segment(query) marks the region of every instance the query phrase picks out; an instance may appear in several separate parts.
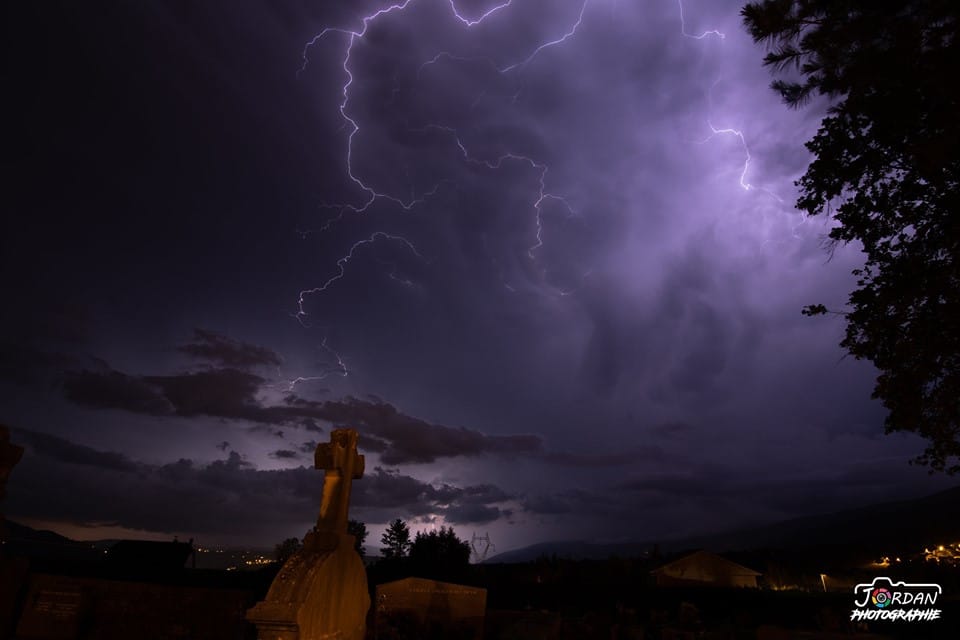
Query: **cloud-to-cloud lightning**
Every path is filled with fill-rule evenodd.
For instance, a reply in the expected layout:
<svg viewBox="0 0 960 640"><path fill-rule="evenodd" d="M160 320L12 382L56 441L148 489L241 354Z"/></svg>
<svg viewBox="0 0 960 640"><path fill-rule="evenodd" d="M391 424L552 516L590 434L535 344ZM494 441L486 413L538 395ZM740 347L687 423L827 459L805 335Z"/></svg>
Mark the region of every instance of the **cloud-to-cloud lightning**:
<svg viewBox="0 0 960 640"><path fill-rule="evenodd" d="M338 110L347 134L344 162L348 178L364 195L359 203L324 204L322 208L338 210L334 217L327 219L317 231L326 232L342 220L345 213L365 213L377 201L387 201L403 212L423 204L446 184L457 185L452 179L442 179L420 195L412 194L406 198L377 189L368 177L358 175L354 161L354 144L362 125L351 112L355 75L351 64L356 43L365 38L372 25L381 18L406 11L415 0L405 0L375 10L360 19L360 28L327 27L307 42L303 48L301 72L305 70L310 60L310 50L323 38L338 35L345 38L340 65L345 78L340 90L341 97ZM445 123L430 123L410 131L439 131L449 135L467 164L497 171L509 163L523 164L537 173L537 184L532 196L532 209L535 229L533 242L527 247L526 254L530 260L536 260L538 250L544 246L543 206L546 201L555 201L564 207L569 216L577 215L566 198L548 189L547 179L550 169L547 163L532 156L509 148L499 150L495 157L484 158L470 152L458 129ZM450 51L441 51L419 66L416 73L418 79L425 68L442 60L457 62L484 62L502 75L519 73L544 51L567 42L576 35L583 24L589 0L583 0L578 11L561 35L543 41L531 47L529 55L507 65L488 57L462 56ZM367 238L355 242L344 255L337 260L337 272L321 285L301 291L295 316L303 325L307 314L305 303L308 297L322 293L345 275L346 266L361 247L379 240L392 240L403 243L416 257L423 258L406 237L377 231ZM779 200L776 195L747 181L752 158L743 131L730 127L716 127L708 120L711 133L705 142L716 135L734 135L740 140L745 156L738 184L746 191L761 190ZM447 0L457 28L476 29L492 16L501 14L513 6L513 0L498 3L474 17L464 15L454 0ZM686 38L701 40L711 37L724 40L725 34L715 28L696 33L688 32L682 0L677 0L681 35ZM398 278L394 264L389 276L402 284L411 285L410 281ZM510 292L515 290L501 275L501 280ZM392 101L398 92L396 74ZM560 295L570 294L571 290L559 290ZM324 347L335 353L325 342ZM343 364L337 353L337 362ZM345 366L337 370L346 372Z"/></svg>
<svg viewBox="0 0 960 640"><path fill-rule="evenodd" d="M384 15L405 10L414 0L407 0L377 10L361 19L362 27L358 30L330 27L324 29L306 43L303 50L301 72L305 70L309 62L309 50L320 40L330 34L340 34L347 37L343 52L342 66L346 79L341 89L342 100L339 105L339 113L349 130L346 147L345 162L348 178L367 195L361 204L325 204L322 208L339 210L338 214L324 223L318 231L326 231L342 219L345 212L363 213L378 200L386 200L407 211L423 203L428 198L435 195L445 181L440 181L421 196L405 200L394 195L376 190L355 173L353 164L354 140L361 127L348 111L354 77L350 64L354 44L366 35L371 24ZM509 160L527 164L539 173L539 187L533 204L536 224L535 242L526 251L531 260L535 258L535 251L543 246L542 203L548 199L561 202L570 214L574 214L568 202L562 197L547 191L546 176L549 170L547 165L522 154L507 151L493 161L477 159L470 155L455 131L449 127L431 124L430 127L451 133L466 162L496 170ZM337 260L338 272L321 285L300 292L295 317L303 324L307 313L304 307L307 296L321 293L345 275L345 267L360 247L380 239L391 239L402 243L418 257L423 259L413 244L406 238L381 232L376 232L367 238L354 243L346 254ZM560 37L538 44L524 60L497 69L502 73L518 70L528 64L545 49L561 44L573 36L582 23L589 0L583 0L575 23ZM473 19L464 17L453 0L449 0L451 10L456 19L468 29L481 24L489 17L511 5L512 0L494 6ZM335 354L341 370L346 373L339 355L328 346L325 339L323 346ZM433 61L445 56L455 59L462 59L442 52ZM389 276L403 283L409 282L397 279L394 270ZM304 237L310 232L301 232Z"/></svg>
<svg viewBox="0 0 960 640"><path fill-rule="evenodd" d="M408 249L419 259L425 260L424 257L410 241L403 237L380 231L376 231L367 238L355 242L347 253L337 260L338 272L326 280L322 285L301 291L298 300L298 309L294 316L303 323L304 318L309 315L304 308L307 296L324 292L334 283L344 277L346 273L346 266L354 256L357 250L366 245L370 245L380 240L392 240L400 243ZM324 347L329 348L324 342Z"/></svg>
<svg viewBox="0 0 960 640"><path fill-rule="evenodd" d="M539 162L528 156L510 152L502 154L492 161L479 159L471 155L453 127L431 124L419 129L421 131L436 130L450 134L454 140L465 161L470 164L493 170L501 169L505 162L512 161L527 165L538 172L539 189L536 193L536 198L532 205L536 213L535 218L536 224L535 243L527 249L527 254L531 259L535 259L534 252L543 245L542 234L542 205L545 200L551 200L561 202L571 216L577 215L565 198L547 191L546 178L549 168L546 164Z"/></svg>
<svg viewBox="0 0 960 640"><path fill-rule="evenodd" d="M726 38L725 34L717 30L706 30L699 34L691 34L686 31L686 26L683 7L682 0L677 0L679 10L679 14L681 26L681 33L686 37L693 39L701 40L712 35L722 40Z"/></svg>

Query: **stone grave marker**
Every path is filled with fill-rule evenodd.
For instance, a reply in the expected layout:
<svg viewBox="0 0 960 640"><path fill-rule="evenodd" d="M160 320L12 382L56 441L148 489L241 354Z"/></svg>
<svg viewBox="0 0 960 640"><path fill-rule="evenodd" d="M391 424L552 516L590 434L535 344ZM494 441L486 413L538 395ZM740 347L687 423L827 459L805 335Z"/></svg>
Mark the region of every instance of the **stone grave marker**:
<svg viewBox="0 0 960 640"><path fill-rule="evenodd" d="M483 625L486 607L486 589L470 586L412 577L376 586L375 623L377 640L425 640L436 638L455 640L480 640L483 636Z"/></svg>
<svg viewBox="0 0 960 640"><path fill-rule="evenodd" d="M93 637L99 640L128 640L134 638L163 638L170 640L197 638L208 640L237 640L247 637L253 630L245 620L244 613L254 599L252 592L240 589L214 588L176 584L158 584L85 577L67 577L38 573L32 575L15 636L16 640L70 640Z"/></svg>
<svg viewBox="0 0 960 640"><path fill-rule="evenodd" d="M357 452L358 433L352 429L339 429L331 432L331 442L318 444L315 454L315 468L325 472L318 523L305 537L302 548L288 559L273 582L266 598L247 612L247 619L256 626L260 640L364 640L366 627L366 618L370 603L365 568L362 560L354 547L354 537L347 533L349 500L352 481L362 477L364 470L364 457Z"/></svg>
<svg viewBox="0 0 960 640"><path fill-rule="evenodd" d="M89 622L90 607L89 595L78 581L63 578L43 579L47 577L34 575L31 579L16 632L17 640L71 640L80 637Z"/></svg>

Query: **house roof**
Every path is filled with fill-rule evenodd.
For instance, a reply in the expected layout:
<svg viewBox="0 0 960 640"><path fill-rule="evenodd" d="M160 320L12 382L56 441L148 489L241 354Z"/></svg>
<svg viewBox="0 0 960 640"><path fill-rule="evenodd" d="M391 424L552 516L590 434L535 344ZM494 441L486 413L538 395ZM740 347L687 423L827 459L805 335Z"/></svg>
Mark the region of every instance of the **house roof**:
<svg viewBox="0 0 960 640"><path fill-rule="evenodd" d="M738 575L744 575L761 576L761 573L749 568L729 560L717 554L704 550L699 550L667 562L652 570L651 573L655 575L667 573L670 569L679 565L683 565L700 562L725 565L731 570L730 573Z"/></svg>

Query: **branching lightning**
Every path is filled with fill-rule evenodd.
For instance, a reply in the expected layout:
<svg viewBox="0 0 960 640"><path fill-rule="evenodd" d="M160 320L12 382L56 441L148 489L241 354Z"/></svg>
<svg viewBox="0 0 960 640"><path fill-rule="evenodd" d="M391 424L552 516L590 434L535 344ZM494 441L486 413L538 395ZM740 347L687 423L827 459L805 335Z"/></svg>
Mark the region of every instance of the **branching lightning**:
<svg viewBox="0 0 960 640"><path fill-rule="evenodd" d="M345 157L346 174L362 195L357 203L323 203L320 208L337 212L317 229L300 232L305 237L311 233L328 231L342 220L347 213L364 214L378 201L384 201L400 211L408 212L424 204L445 185L457 185L451 179L440 180L425 192L404 197L380 191L354 170L354 142L362 127L350 112L354 76L351 65L355 44L366 36L371 25L384 16L404 12L415 0L404 0L381 8L361 18L359 29L326 27L303 46L301 73L308 67L311 49L328 35L344 37L341 66L345 79L340 89L339 114L347 131ZM525 251L532 261L543 246L543 206L546 201L559 202L571 217L577 215L567 199L550 191L547 184L549 167L546 163L519 152L508 149L492 159L479 157L470 152L456 128L435 122L412 131L437 131L449 135L466 164L491 170L501 170L507 162L525 165L536 173L538 186L531 197L535 226L534 242ZM447 51L441 51L420 65L416 73L418 81L426 68L444 61L459 63L482 62L503 75L519 73L547 49L563 44L575 36L582 25L589 0L583 0L576 18L561 35L537 45L522 59L505 65L489 57L466 57ZM300 291L295 318L306 327L306 298L323 293L345 276L347 267L361 249L379 241L398 242L420 260L425 260L411 241L402 236L377 231L354 243L346 254L336 261L336 272L321 285ZM740 140L745 156L738 183L744 191L760 190L783 202L774 194L747 181L752 159L743 131L730 127L716 127L707 120L711 133L702 143L720 135L734 135ZM446 0L453 18L465 29L477 28L493 16L503 13L513 5L513 0L502 1L474 17L466 17L452 0ZM348 371L341 357L329 346L325 337L321 346L336 359L336 366L318 376L298 378L290 382L290 389L303 382L323 379L331 375L348 376ZM722 41L727 37L717 29L706 30L698 34L688 32L682 0L677 0L681 36L701 41L713 36ZM398 275L396 263L385 263L392 267L387 277L405 286L413 286L413 282ZM395 73L391 103L400 91ZM508 291L516 291L504 278L501 267L501 280ZM487 94L485 89L474 101L471 110ZM560 295L568 295L574 291L559 291Z"/></svg>
<svg viewBox="0 0 960 640"><path fill-rule="evenodd" d="M481 23L491 15L511 5L513 0L509 0L499 5L493 7L482 14L476 20L471 20L461 15L453 0L449 0L449 5L454 16L466 26L468 27L472 27Z"/></svg>
<svg viewBox="0 0 960 640"><path fill-rule="evenodd" d="M399 242L418 258L425 261L424 257L410 241L403 237L380 231L376 231L367 238L355 242L347 253L337 260L337 273L330 277L320 286L300 291L298 301L298 309L294 316L306 327L304 319L309 315L304 308L308 296L324 292L333 284L344 277L346 273L346 266L353 258L355 254L361 247L372 244L379 240L391 240Z"/></svg>
<svg viewBox="0 0 960 640"><path fill-rule="evenodd" d="M421 196L405 200L395 195L380 192L368 184L353 171L353 143L361 128L348 111L354 77L350 64L354 44L365 36L371 24L384 15L405 10L414 0L405 0L380 9L362 18L360 30L332 27L325 28L305 44L302 54L301 74L309 64L309 51L316 43L330 34L339 34L347 37L341 65L346 78L341 90L342 100L339 105L339 112L348 130L345 163L348 177L367 197L359 204L340 203L336 204L323 203L320 208L338 210L337 214L325 221L319 229L299 232L304 237L313 232L324 232L340 221L347 212L364 213L378 200L387 200L406 212L423 203L449 181L440 181ZM535 251L543 245L542 232L542 203L549 198L561 202L573 214L568 202L560 196L547 192L546 183L547 166L521 154L507 153L492 161L479 160L471 156L453 129L433 125L451 133L467 163L498 169L506 161L517 161L527 164L539 172L539 190L534 203L536 226L535 242L527 251L529 258L534 258ZM295 316L302 324L307 315L304 306L307 296L321 293L344 276L346 265L359 247L382 238L390 238L404 243L413 253L422 258L411 242L401 236L392 236L383 232L376 232L368 238L355 243L347 254L337 261L338 271L322 285L301 291ZM561 36L540 44L523 60L500 68L490 61L501 74L522 68L547 48L561 44L574 35L582 23L588 0L584 0L574 24ZM513 0L507 0L483 12L479 17L471 19L462 14L453 0L448 0L453 16L468 29L481 24L491 16L511 6ZM445 57L455 60L468 59L441 52L432 60L422 65L420 69ZM397 277L394 269L390 277L404 284L412 284Z"/></svg>
<svg viewBox="0 0 960 640"><path fill-rule="evenodd" d="M712 35L717 37L722 40L726 38L725 34L717 30L708 30L704 31L698 35L691 34L686 31L686 27L683 7L682 0L677 0L679 10L679 14L681 26L681 33L686 37L693 39L702 40Z"/></svg>
<svg viewBox="0 0 960 640"><path fill-rule="evenodd" d="M500 73L504 74L521 68L527 65L541 52L546 49L563 43L576 34L582 23L587 6L590 0L583 0L577 19L567 32L557 38L538 45L526 58L505 66L500 66L492 59L488 57L471 57L457 56L447 52L440 52L431 59L421 64L418 73L426 67L436 63L443 59L448 59L461 62L472 62L481 61L489 64ZM452 0L449 1L457 18L467 26L471 27L480 24L484 19L498 10L511 5L513 0L490 10L474 22L466 20L459 15Z"/></svg>
<svg viewBox="0 0 960 640"><path fill-rule="evenodd" d="M318 375L310 376L299 376L288 381L287 392L293 392L298 384L309 382L321 381L329 377L334 375L342 377L348 377L349 371L341 356L327 344L328 337L325 335L319 347L325 351L335 360L335 364L330 368L322 372Z"/></svg>
<svg viewBox="0 0 960 640"><path fill-rule="evenodd" d="M534 252L543 246L542 233L542 205L545 200L552 200L562 203L567 210L569 216L575 216L576 213L565 198L547 191L546 178L549 168L546 164L537 161L527 156L510 152L502 154L492 161L479 159L471 155L467 148L461 140L455 129L443 125L431 124L416 130L421 131L436 130L451 134L465 162L492 170L499 170L506 162L511 161L528 165L539 173L539 188L532 206L535 212L536 231L534 244L528 248L527 253L531 259L535 259Z"/></svg>
<svg viewBox="0 0 960 640"><path fill-rule="evenodd" d="M742 130L730 127L718 128L714 126L708 116L707 125L711 131L710 135L698 143L703 144L709 141L717 135L732 135L739 139L742 148L744 153L744 162L739 179L739 185L745 191L757 190L762 192L777 200L780 204L784 201L777 195L771 191L765 188L756 186L746 181L752 158L751 153ZM713 82L706 94L708 108L708 112L712 110L711 92L715 86L720 82L719 78Z"/></svg>

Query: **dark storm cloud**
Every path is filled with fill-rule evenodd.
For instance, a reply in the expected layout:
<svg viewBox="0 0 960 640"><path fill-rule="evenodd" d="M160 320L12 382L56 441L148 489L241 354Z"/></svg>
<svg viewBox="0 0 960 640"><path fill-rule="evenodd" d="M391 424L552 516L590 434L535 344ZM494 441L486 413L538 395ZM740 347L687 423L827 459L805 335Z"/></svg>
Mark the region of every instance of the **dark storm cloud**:
<svg viewBox="0 0 960 640"><path fill-rule="evenodd" d="M235 340L211 331L195 328L192 342L178 347L179 351L194 357L210 361L225 367L244 369L260 366L278 366L282 364L282 360L278 354L267 348Z"/></svg>
<svg viewBox="0 0 960 640"><path fill-rule="evenodd" d="M464 456L475 456L487 453L513 455L534 454L542 448L541 437L530 435L491 436L472 429L451 427L433 424L401 413L394 407L385 403L372 403L354 399L342 401L330 401L318 406L318 410L323 412L324 418L332 423L355 427L389 443L389 447L380 453L381 462L389 465L432 462L441 457Z"/></svg>
<svg viewBox="0 0 960 640"><path fill-rule="evenodd" d="M143 379L116 371L99 372L85 370L66 373L63 385L63 393L68 400L79 405L97 409L118 409L150 415L169 415L175 413L175 407L163 396L158 388Z"/></svg>
<svg viewBox="0 0 960 640"><path fill-rule="evenodd" d="M686 423L673 421L659 424L651 428L651 432L658 436L671 439L683 438L688 436L695 431L695 427Z"/></svg>
<svg viewBox="0 0 960 640"><path fill-rule="evenodd" d="M306 431L310 432L319 433L323 433L323 428L317 424L315 420L308 418L300 421L298 426Z"/></svg>
<svg viewBox="0 0 960 640"><path fill-rule="evenodd" d="M31 292L18 300L18 291L7 292L5 303L6 309L31 308L31 314L13 313L0 314L0 380L22 385L35 385L47 382L53 373L70 366L97 366L101 364L98 360L77 350L83 347L87 337L87 314L82 306L66 304L57 300L35 300L36 292Z"/></svg>
<svg viewBox="0 0 960 640"><path fill-rule="evenodd" d="M402 413L390 404L350 398L334 401L312 401L290 394L284 397L281 404L264 404L258 397L268 381L256 374L231 368L222 368L164 376L134 376L112 370L101 372L88 370L68 373L64 381L64 396L75 404L100 409L112 408L151 415L171 415L186 418L205 416L273 425L305 426L309 432L319 429L313 420L321 420L336 426L347 426L360 430L363 448L378 454L382 463L390 465L427 463L449 457L473 457L487 454L530 455L540 452L543 440L536 435L488 435L472 429L434 424Z"/></svg>
<svg viewBox="0 0 960 640"><path fill-rule="evenodd" d="M99 451L92 448L74 443L59 437L48 434L20 429L14 429L13 432L18 442L26 445L32 454L48 457L65 464L82 465L117 471L132 472L137 470L137 464L120 453Z"/></svg>
<svg viewBox="0 0 960 640"><path fill-rule="evenodd" d="M499 507L476 504L471 505L461 505L450 507L444 511L444 517L446 522L456 524L464 524L468 523L483 524L492 522L507 514L502 511Z"/></svg>
<svg viewBox="0 0 960 640"><path fill-rule="evenodd" d="M172 415L182 417L209 416L258 422L285 422L292 417L280 407L272 410L258 405L256 395L265 380L255 374L235 369L215 369L204 371L165 376L135 376L113 370L103 372L86 370L66 373L63 385L65 398L76 404L97 409L118 409L151 415Z"/></svg>
<svg viewBox="0 0 960 640"><path fill-rule="evenodd" d="M667 456L666 451L659 447L650 445L633 448L614 453L588 453L558 452L544 454L543 459L550 463L563 466L606 469L628 465L632 465L649 460L664 460Z"/></svg>
<svg viewBox="0 0 960 640"><path fill-rule="evenodd" d="M242 528L257 534L278 526L300 526L314 518L322 491L324 473L305 467L267 471L256 469L234 451L225 459L202 465L187 459L163 465L144 464L113 452L94 450L51 435L16 429L14 434L29 447L17 469L17 491L11 491L6 505L7 515L48 520L64 520L82 523L112 523L129 528L156 531L186 531L207 534L224 534ZM456 523L486 522L498 505L513 496L493 485L459 487L447 484L435 486L397 472L376 468L352 485L351 512L370 524L388 522L391 518L430 514L441 516L449 512Z"/></svg>
<svg viewBox="0 0 960 640"><path fill-rule="evenodd" d="M462 487L448 484L433 485L395 471L378 467L360 483L355 484L356 505L369 508L384 515L380 521L390 520L387 514L399 510L406 516L442 516L450 522L463 523L486 523L496 518L489 515L494 512L500 514L501 504L513 500L516 496L494 485L487 484Z"/></svg>
<svg viewBox="0 0 960 640"><path fill-rule="evenodd" d="M111 521L111 500L133 526L161 526L175 512L209 531L315 515L316 471L257 471L238 454L213 464L138 465L138 474L79 462L125 465L148 449L159 424L181 435L164 443L173 459L229 441L252 456L292 450L310 461L316 434L338 426L356 427L370 463L421 465L407 475L375 468L354 490L364 509L384 522L397 516L508 521L511 507L494 499L516 495L532 525L504 528L505 545L542 539L721 526L738 518L781 517L925 490L922 479L899 470L918 447L915 440L878 441L884 411L869 400L874 370L839 358L840 320L802 318L798 309L814 301L842 307L859 257L852 246L828 263L818 241L830 228L793 211L794 183L810 159L803 146L823 111L788 111L770 91L762 54L740 27L740 1L684 0L687 34L720 28L727 37L684 38L677 0L640 3L589 1L577 33L503 73L572 28L581 0L514 2L472 29L457 21L448 2L416 0L364 24L362 16L390 3L238 3L225 12L199 4L147 0L90 11L49 12L42 3L16 3L16 95L11 210L23 212L0 239L6 309L0 316L0 377L47 391L51 371L66 371L60 390L71 405L28 397L21 412L63 435L84 428L124 434L127 458L106 458L47 442L22 484L47 514ZM419 473L468 478L474 489L425 482ZM299 292L317 288L305 297L303 326L293 321ZM307 51L308 65L300 71L302 45L331 26ZM184 356L200 359L198 370L177 371ZM480 16L482 6L456 1L465 15ZM87 349L110 360L116 369L78 354ZM79 506L55 491L77 486ZM486 478L496 478L504 494L481 489ZM64 109L63 95L84 96ZM361 38L336 30L366 28Z"/></svg>
<svg viewBox="0 0 960 640"><path fill-rule="evenodd" d="M297 451L285 449L280 449L274 451L270 453L270 457L280 460L288 460L297 459L301 457Z"/></svg>
<svg viewBox="0 0 960 640"><path fill-rule="evenodd" d="M69 355L49 352L26 344L19 344L0 342L0 380L22 385L33 384L41 381L52 369L74 363L76 359Z"/></svg>

